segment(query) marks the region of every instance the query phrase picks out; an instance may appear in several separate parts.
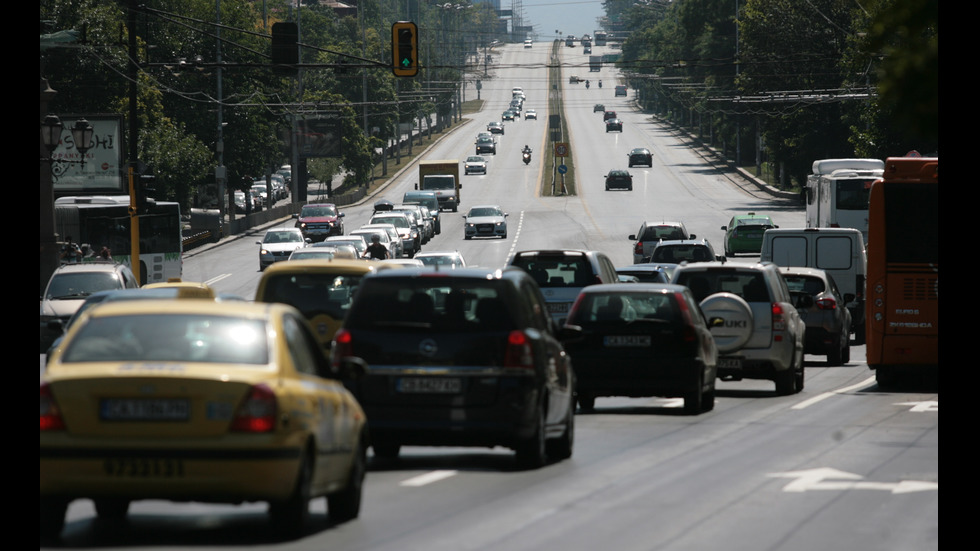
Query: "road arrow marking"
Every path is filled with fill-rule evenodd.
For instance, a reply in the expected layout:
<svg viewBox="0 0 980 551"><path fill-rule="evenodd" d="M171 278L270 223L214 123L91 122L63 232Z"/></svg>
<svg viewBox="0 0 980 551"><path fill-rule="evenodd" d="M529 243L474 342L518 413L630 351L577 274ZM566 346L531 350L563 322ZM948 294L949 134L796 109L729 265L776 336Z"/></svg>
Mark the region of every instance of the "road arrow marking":
<svg viewBox="0 0 980 551"><path fill-rule="evenodd" d="M938 490L938 483L923 481L901 481L897 483L890 483L862 481L863 477L854 473L850 473L831 468L817 468L815 469L768 474L769 477L796 479L783 487L783 491L790 492L803 492L813 490L850 490L854 489L871 490L884 490L896 494L912 493L921 491Z"/></svg>
<svg viewBox="0 0 980 551"><path fill-rule="evenodd" d="M911 412L938 412L938 401L921 401L917 402L906 402L895 404L901 406L912 406Z"/></svg>

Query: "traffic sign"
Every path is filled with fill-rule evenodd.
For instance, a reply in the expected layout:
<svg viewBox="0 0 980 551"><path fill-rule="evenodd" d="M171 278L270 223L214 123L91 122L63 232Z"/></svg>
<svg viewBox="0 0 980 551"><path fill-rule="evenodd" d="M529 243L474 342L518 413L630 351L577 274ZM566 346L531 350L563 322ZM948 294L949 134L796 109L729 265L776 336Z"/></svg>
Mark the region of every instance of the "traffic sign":
<svg viewBox="0 0 980 551"><path fill-rule="evenodd" d="M567 157L569 153L569 144L566 142L559 142L554 144L554 153L556 157Z"/></svg>

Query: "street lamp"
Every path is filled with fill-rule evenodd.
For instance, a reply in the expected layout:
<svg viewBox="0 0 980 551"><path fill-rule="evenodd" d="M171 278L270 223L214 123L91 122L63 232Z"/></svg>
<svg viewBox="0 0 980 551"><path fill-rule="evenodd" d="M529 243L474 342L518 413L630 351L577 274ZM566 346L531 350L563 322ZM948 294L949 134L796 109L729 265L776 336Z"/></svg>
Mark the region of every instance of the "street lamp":
<svg viewBox="0 0 980 551"><path fill-rule="evenodd" d="M63 124L58 116L54 114L47 114L41 124L41 139L50 156L44 160L50 163L78 163L84 165L84 155L91 147L95 128L84 118L77 119L71 130L73 143L81 156L81 160L77 161L51 158L51 154L59 145L63 128Z"/></svg>

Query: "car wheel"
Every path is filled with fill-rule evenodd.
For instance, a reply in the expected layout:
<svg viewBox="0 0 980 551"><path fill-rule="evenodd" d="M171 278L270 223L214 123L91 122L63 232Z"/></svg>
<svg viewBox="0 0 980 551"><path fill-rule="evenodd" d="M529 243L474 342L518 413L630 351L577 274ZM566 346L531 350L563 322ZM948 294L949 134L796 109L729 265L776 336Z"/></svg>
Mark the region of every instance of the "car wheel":
<svg viewBox="0 0 980 551"><path fill-rule="evenodd" d="M839 366L843 364L843 347L847 346L845 338L838 338L831 344L831 348L828 352L827 357L827 363L831 366Z"/></svg>
<svg viewBox="0 0 980 551"><path fill-rule="evenodd" d="M566 413L565 430L562 436L555 440L551 440L546 443L546 451L548 456L558 460L563 460L571 457L573 453L574 437L574 418L575 400L573 398L569 400L569 407Z"/></svg>
<svg viewBox="0 0 980 551"><path fill-rule="evenodd" d="M466 240L470 240L472 236L468 235L464 235L464 239Z"/></svg>
<svg viewBox="0 0 980 551"><path fill-rule="evenodd" d="M848 341L848 344L844 346L843 360L843 364L849 363L851 358L850 349L850 345Z"/></svg>
<svg viewBox="0 0 980 551"><path fill-rule="evenodd" d="M632 185L631 185L628 187L628 191L632 191L633 189Z"/></svg>
<svg viewBox="0 0 980 551"><path fill-rule="evenodd" d="M329 517L337 521L347 521L358 517L362 500L364 481L366 470L366 450L363 444L359 445L352 462L347 486L342 491L327 497ZM362 434L361 442L365 441L366 435Z"/></svg>
<svg viewBox="0 0 980 551"><path fill-rule="evenodd" d="M396 444L373 444L372 448L375 456L384 459L395 459L398 457L400 450L400 445Z"/></svg>
<svg viewBox="0 0 980 551"><path fill-rule="evenodd" d="M711 389L703 393L702 400L702 411L711 411L714 409L715 397L715 387L712 381Z"/></svg>
<svg viewBox="0 0 980 551"><path fill-rule="evenodd" d="M595 407L595 396L587 393L579 392L576 398L579 408L584 412L590 412L594 411Z"/></svg>
<svg viewBox="0 0 980 551"><path fill-rule="evenodd" d="M683 412L687 415L696 415L702 412L703 384L703 375L699 375L698 378L696 388L683 396Z"/></svg>
<svg viewBox="0 0 980 551"><path fill-rule="evenodd" d="M302 533L308 515L313 466L308 453L304 453L300 466L297 481L291 496L284 501L270 502L269 507L269 514L274 530L281 535L288 537L298 537Z"/></svg>
<svg viewBox="0 0 980 551"><path fill-rule="evenodd" d="M59 540L65 523L65 517L67 509L69 503L67 499L55 497L40 497L40 540L43 542L53 542Z"/></svg>
<svg viewBox="0 0 980 551"><path fill-rule="evenodd" d="M122 521L127 515L130 504L130 500L120 499L96 499L94 503L97 516L100 520L113 521Z"/></svg>
<svg viewBox="0 0 980 551"><path fill-rule="evenodd" d="M536 413L535 425L533 434L528 438L518 442L516 449L516 460L520 467L527 469L535 469L543 466L546 460L546 449L545 432L544 411L542 407L539 407Z"/></svg>
<svg viewBox="0 0 980 551"><path fill-rule="evenodd" d="M790 367L790 368L776 374L775 381L777 395L789 395L795 393L796 381L796 372L795 367Z"/></svg>
<svg viewBox="0 0 980 551"><path fill-rule="evenodd" d="M605 188L605 191L609 191L610 189L607 185Z"/></svg>
<svg viewBox="0 0 980 551"><path fill-rule="evenodd" d="M865 327L865 323L862 323L854 328L854 344L859 346L865 344L866 338Z"/></svg>

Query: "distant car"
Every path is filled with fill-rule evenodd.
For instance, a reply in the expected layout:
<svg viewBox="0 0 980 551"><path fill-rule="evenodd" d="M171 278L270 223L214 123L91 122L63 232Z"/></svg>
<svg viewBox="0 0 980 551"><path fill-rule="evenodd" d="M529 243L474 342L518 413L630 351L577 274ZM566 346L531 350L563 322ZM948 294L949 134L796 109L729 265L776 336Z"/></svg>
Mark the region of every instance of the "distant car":
<svg viewBox="0 0 980 551"><path fill-rule="evenodd" d="M368 435L364 411L340 380L364 371L363 362L352 358L334 368L322 353L304 318L292 307L237 301L216 305L205 300L120 301L90 309L73 327L43 373L40 388L40 529L43 538L57 538L64 526L66 511L72 499L92 499L98 519L118 522L126 517L132 501L148 499L237 503L266 501L272 525L286 537L297 538L306 530L310 499L326 495L328 512L337 521L358 517L367 462Z"/></svg>
<svg viewBox="0 0 980 551"><path fill-rule="evenodd" d="M329 237L323 242L314 245L314 247L321 245L330 245L335 244L339 246L346 245L352 246L355 250L355 254L359 259L366 252L368 244L362 235L346 235L342 236L335 236Z"/></svg>
<svg viewBox="0 0 980 551"><path fill-rule="evenodd" d="M525 39L523 45L523 46L526 50L528 48L532 48L533 44L533 43L532 39Z"/></svg>
<svg viewBox="0 0 980 551"><path fill-rule="evenodd" d="M602 104L595 104L593 108L593 112L604 112L606 107Z"/></svg>
<svg viewBox="0 0 980 551"><path fill-rule="evenodd" d="M302 231L304 238L308 238L314 241L321 241L329 236L344 235L344 226L343 222L344 214L337 209L336 205L327 203L314 203L302 206L299 214L295 215L297 219L295 226Z"/></svg>
<svg viewBox="0 0 980 551"><path fill-rule="evenodd" d="M606 129L607 133L611 131L617 131L622 132L623 128L622 121L618 119L614 118L615 119L609 119L605 121Z"/></svg>
<svg viewBox="0 0 980 551"><path fill-rule="evenodd" d="M475 145L475 151L477 155L487 153L496 154L496 142L491 138L478 138Z"/></svg>
<svg viewBox="0 0 980 551"><path fill-rule="evenodd" d="M515 111L508 109L502 113L501 120L504 121L514 121L516 116L516 115Z"/></svg>
<svg viewBox="0 0 980 551"><path fill-rule="evenodd" d="M457 251L451 252L429 252L417 254L415 258L421 261L425 266L443 269L447 268L452 269L465 268L466 264L465 260L461 254Z"/></svg>
<svg viewBox="0 0 980 551"><path fill-rule="evenodd" d="M86 262L60 265L52 274L40 299L40 353L47 351L54 341L62 335L69 321L90 295L101 291L139 288L139 281L127 266L113 262Z"/></svg>
<svg viewBox="0 0 980 551"><path fill-rule="evenodd" d="M391 270L364 279L342 328L335 336L330 356L336 362L348 357L361 358L371 369L352 385L356 398L365 406L373 452L380 459L395 459L403 445L436 446L503 446L515 449L518 466L537 469L548 460L560 460L572 456L574 433L574 371L549 319L542 294L526 274L516 269L474 268L439 271L428 268Z"/></svg>
<svg viewBox="0 0 980 551"><path fill-rule="evenodd" d="M721 319L707 320L688 288L679 285L638 283L632 284L599 285L583 288L565 324L581 328L581 337L566 341L565 345L575 367L577 378L576 392L578 404L583 411L592 411L597 396L645 397L649 396L682 397L684 413L694 415L713 409L714 403L718 351L709 327L711 323L724 323Z"/></svg>
<svg viewBox="0 0 980 551"><path fill-rule="evenodd" d="M642 283L669 283L672 271L677 265L661 263L643 263L622 267L616 269L617 274L636 277Z"/></svg>
<svg viewBox="0 0 980 551"><path fill-rule="evenodd" d="M525 120L530 119L538 120L537 119L537 115L536 110L532 109L527 109L529 110L525 111L524 116Z"/></svg>
<svg viewBox="0 0 980 551"><path fill-rule="evenodd" d="M720 227L725 233L724 249L726 256L733 256L737 253L760 253L762 247L765 231L777 227L768 215L758 215L752 211L744 215L735 215L726 226Z"/></svg>
<svg viewBox="0 0 980 551"><path fill-rule="evenodd" d="M468 156L464 163L464 174L468 175L472 173L485 174L487 173L487 162L485 158L481 156ZM476 147L479 148L479 143Z"/></svg>
<svg viewBox="0 0 980 551"><path fill-rule="evenodd" d="M394 267L380 263L361 260L343 260L334 258L329 260L315 259L278 263L265 271L260 279L254 299L258 303L284 303L296 308L307 320L323 350L328 351L334 335L341 325L359 286L363 278L378 271Z"/></svg>
<svg viewBox="0 0 980 551"><path fill-rule="evenodd" d="M505 129L502 123L495 121L491 121L487 126L488 131L494 134L499 134L503 135L505 133Z"/></svg>
<svg viewBox="0 0 980 551"><path fill-rule="evenodd" d="M616 86L615 87L615 95L616 97L623 96L623 97L627 96L627 87L624 85L618 85Z"/></svg>
<svg viewBox="0 0 980 551"><path fill-rule="evenodd" d="M572 74L569 78L569 83L574 84L581 82L581 79L577 76Z"/></svg>
<svg viewBox="0 0 980 551"><path fill-rule="evenodd" d="M608 174L605 177L605 190L608 191L612 189L624 189L632 191L633 185L632 175L625 170L610 170Z"/></svg>
<svg viewBox="0 0 980 551"><path fill-rule="evenodd" d="M464 217L464 238L468 240L474 237L496 237L507 238L507 227L506 218L508 215L501 210L499 206L495 205L482 205L472 207Z"/></svg>
<svg viewBox="0 0 980 551"><path fill-rule="evenodd" d="M672 283L688 287L707 318L722 317L725 323L711 328L719 352L718 377L724 380L765 379L774 381L777 395L787 395L799 392L804 388L804 365L803 360L806 326L793 303L793 298L777 266L771 263L702 262L680 265L674 272Z"/></svg>
<svg viewBox="0 0 980 551"><path fill-rule="evenodd" d="M806 325L805 353L812 354L826 355L828 365L839 366L850 361L850 335L852 320L850 313L844 304L854 297L845 297L838 288L832 276L825 271L812 268L794 267L780 267L779 269L794 299L794 303Z"/></svg>
<svg viewBox="0 0 980 551"><path fill-rule="evenodd" d="M597 251L573 250L531 250L516 252L509 264L527 271L537 283L545 298L548 310L556 324L563 324L574 301L581 289L590 285L616 283L618 279L613 262L604 254Z"/></svg>
<svg viewBox="0 0 980 551"><path fill-rule="evenodd" d="M262 240L255 243L260 245L259 254L259 260L260 270L263 270L275 262L286 260L295 249L304 247L311 241L305 238L299 228L278 228L267 231Z"/></svg>
<svg viewBox="0 0 980 551"><path fill-rule="evenodd" d="M649 256L659 240L665 240L694 239L695 235L689 233L686 227L682 222L668 221L659 222L650 221L642 223L636 234L629 235L629 240L634 241L633 248L633 264L643 263Z"/></svg>
<svg viewBox="0 0 980 551"><path fill-rule="evenodd" d="M628 155L628 166L632 167L636 165L643 165L652 167L652 160L653 156L650 150L645 148L633 148Z"/></svg>
<svg viewBox="0 0 980 551"><path fill-rule="evenodd" d="M603 120L606 121L617 118L617 114L616 111L604 111L603 116Z"/></svg>
<svg viewBox="0 0 980 551"><path fill-rule="evenodd" d="M650 255L650 262L668 263L695 262L702 262L722 260L716 256L713 247L707 239L690 239L688 240L662 240L655 244Z"/></svg>
<svg viewBox="0 0 980 551"><path fill-rule="evenodd" d="M307 247L294 250L287 259L291 261L298 260L318 259L329 260L335 257L337 249L333 247Z"/></svg>

